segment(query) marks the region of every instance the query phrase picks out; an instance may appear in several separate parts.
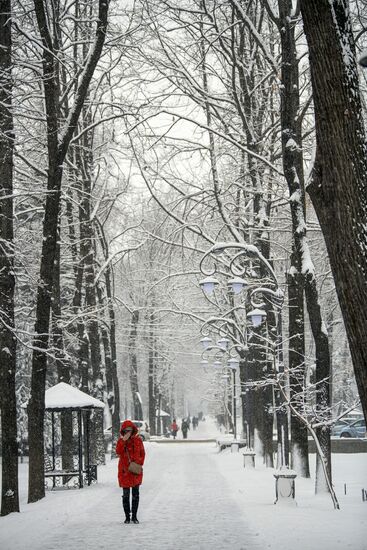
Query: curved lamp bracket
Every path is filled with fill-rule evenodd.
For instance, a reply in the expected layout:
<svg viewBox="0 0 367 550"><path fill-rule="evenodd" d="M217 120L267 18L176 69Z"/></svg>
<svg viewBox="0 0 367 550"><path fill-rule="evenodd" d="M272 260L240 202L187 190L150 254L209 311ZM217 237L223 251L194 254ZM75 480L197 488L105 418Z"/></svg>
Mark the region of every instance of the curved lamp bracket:
<svg viewBox="0 0 367 550"><path fill-rule="evenodd" d="M256 302L254 301L256 294L262 293L262 295L267 294L272 298L272 304L279 309L281 309L284 299L284 292L279 288L273 289L265 287L259 287L252 290L250 294L250 298L251 304L255 307L263 308L265 306L264 302Z"/></svg>

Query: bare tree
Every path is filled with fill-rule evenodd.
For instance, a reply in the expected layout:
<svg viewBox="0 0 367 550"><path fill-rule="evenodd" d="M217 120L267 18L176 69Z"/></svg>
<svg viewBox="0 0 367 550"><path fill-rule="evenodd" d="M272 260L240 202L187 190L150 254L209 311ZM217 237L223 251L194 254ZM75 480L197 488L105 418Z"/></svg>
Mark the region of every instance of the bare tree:
<svg viewBox="0 0 367 550"><path fill-rule="evenodd" d="M308 44L316 125L316 154L310 180L307 189L317 214L325 240L339 300L345 324L358 387L365 418L367 418L367 378L366 337L365 332L367 301L367 198L365 181L367 176L367 149L355 55L355 49L348 0L301 0L300 5Z"/></svg>
<svg viewBox="0 0 367 550"><path fill-rule="evenodd" d="M15 381L16 369L16 342L14 320L14 289L15 285L14 266L13 191L13 170L14 136L12 105L13 84L12 79L12 38L11 34L12 6L10 0L1 0L0 5L0 243L0 309L1 313L0 338L0 398L2 449L2 486L1 515L6 515L19 510L18 481L18 458Z"/></svg>
<svg viewBox="0 0 367 550"><path fill-rule="evenodd" d="M107 24L108 8L108 0L99 0L95 39L85 64L75 96L74 104L64 128L60 133L59 116L59 96L57 66L55 61L57 57L49 21L44 0L35 0L34 4L38 27L42 42L43 84L44 88L47 123L48 172L47 181L47 193L43 226L43 236L40 275L37 298L34 349L32 359L31 397L28 405L29 421L29 502L34 502L44 497L44 456L43 441L44 419L44 401L51 304L55 255L56 255L57 231L60 208L60 201L63 166L70 142L76 127L90 83L104 44Z"/></svg>

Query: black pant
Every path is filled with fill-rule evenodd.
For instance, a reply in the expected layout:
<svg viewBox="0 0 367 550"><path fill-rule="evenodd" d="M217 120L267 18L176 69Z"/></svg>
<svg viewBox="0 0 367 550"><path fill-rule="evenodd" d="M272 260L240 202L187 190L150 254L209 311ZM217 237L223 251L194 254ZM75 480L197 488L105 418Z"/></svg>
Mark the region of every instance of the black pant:
<svg viewBox="0 0 367 550"><path fill-rule="evenodd" d="M139 485L138 485L131 488L132 490L132 499L131 506L132 518L135 519L137 513L139 502ZM123 502L123 506L126 517L129 518L130 516L130 488L124 488L123 489L123 496L122 498Z"/></svg>

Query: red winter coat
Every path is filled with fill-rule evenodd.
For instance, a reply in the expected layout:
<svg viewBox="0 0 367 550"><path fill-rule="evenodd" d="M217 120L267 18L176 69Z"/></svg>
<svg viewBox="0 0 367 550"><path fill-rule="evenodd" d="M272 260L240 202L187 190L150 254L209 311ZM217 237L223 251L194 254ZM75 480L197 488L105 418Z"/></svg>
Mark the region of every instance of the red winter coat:
<svg viewBox="0 0 367 550"><path fill-rule="evenodd" d="M129 461L129 456L131 461L142 465L144 464L145 454L144 446L142 440L138 434L138 429L132 421L127 420L122 423L120 430L120 434L124 428L133 427L133 432L129 439L125 442L121 437L118 441L116 447L116 452L119 456L118 471L118 479L120 487L127 488L142 484L143 472L137 475L128 471Z"/></svg>

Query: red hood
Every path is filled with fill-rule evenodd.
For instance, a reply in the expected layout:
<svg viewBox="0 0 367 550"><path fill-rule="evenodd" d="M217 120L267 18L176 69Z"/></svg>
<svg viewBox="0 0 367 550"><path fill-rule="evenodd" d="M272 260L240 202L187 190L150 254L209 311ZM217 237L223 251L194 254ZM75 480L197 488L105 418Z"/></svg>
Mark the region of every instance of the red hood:
<svg viewBox="0 0 367 550"><path fill-rule="evenodd" d="M120 430L120 432L121 434L123 430L127 428L132 428L133 430L132 434L133 436L137 434L138 433L138 429L136 425L130 420L125 420L122 424Z"/></svg>

